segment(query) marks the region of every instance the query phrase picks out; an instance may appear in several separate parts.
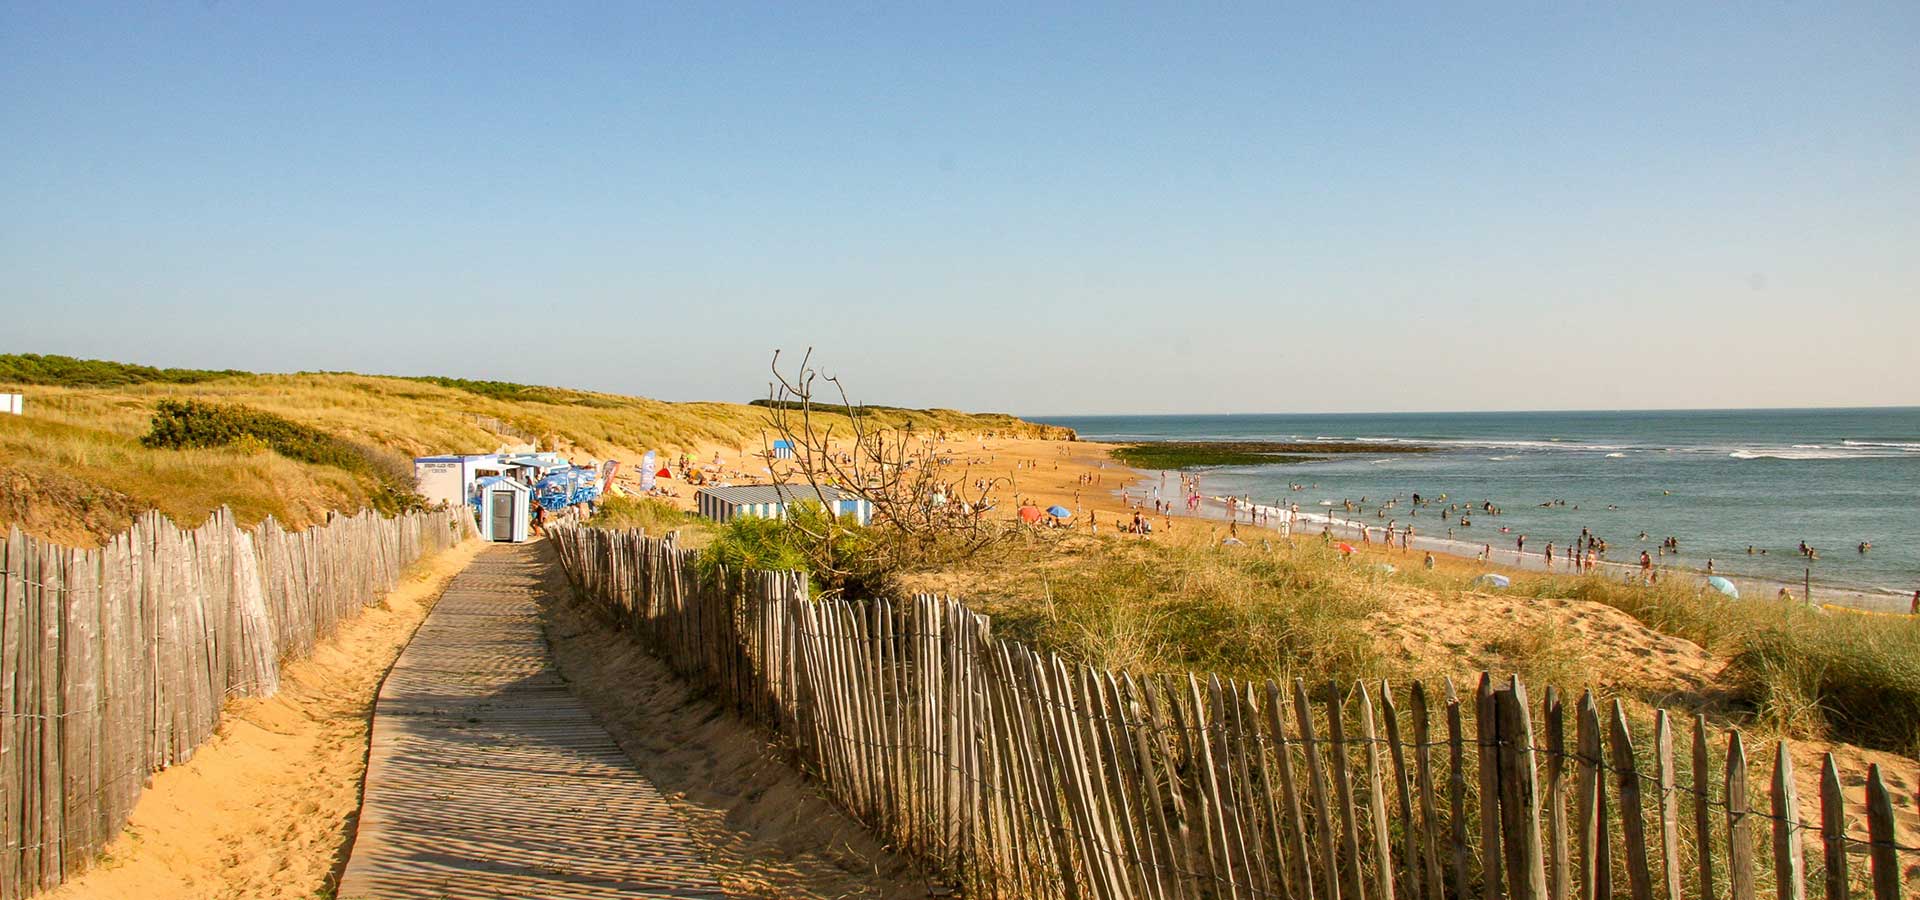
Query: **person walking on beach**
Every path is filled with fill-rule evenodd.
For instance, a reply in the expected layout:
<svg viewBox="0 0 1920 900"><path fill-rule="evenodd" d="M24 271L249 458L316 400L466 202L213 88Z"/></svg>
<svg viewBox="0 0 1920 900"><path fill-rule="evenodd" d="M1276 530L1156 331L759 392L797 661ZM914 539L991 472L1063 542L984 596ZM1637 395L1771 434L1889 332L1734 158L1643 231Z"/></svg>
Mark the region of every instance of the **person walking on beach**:
<svg viewBox="0 0 1920 900"><path fill-rule="evenodd" d="M1520 534L1516 539L1516 550L1517 554L1524 554L1524 546L1526 539L1526 535Z"/></svg>
<svg viewBox="0 0 1920 900"><path fill-rule="evenodd" d="M1544 555L1545 567L1549 570L1553 568L1554 552L1554 546L1551 541L1544 547Z"/></svg>
<svg viewBox="0 0 1920 900"><path fill-rule="evenodd" d="M1435 559L1432 553L1429 551L1424 554L1423 564L1425 568L1430 571L1434 569L1435 565ZM1916 591L1916 613L1920 615L1920 591Z"/></svg>
<svg viewBox="0 0 1920 900"><path fill-rule="evenodd" d="M1913 596L1910 608L1910 615L1920 615L1920 590L1916 590Z"/></svg>
<svg viewBox="0 0 1920 900"><path fill-rule="evenodd" d="M1652 584L1652 561L1650 556L1647 551L1643 550L1640 556L1640 567L1644 583Z"/></svg>

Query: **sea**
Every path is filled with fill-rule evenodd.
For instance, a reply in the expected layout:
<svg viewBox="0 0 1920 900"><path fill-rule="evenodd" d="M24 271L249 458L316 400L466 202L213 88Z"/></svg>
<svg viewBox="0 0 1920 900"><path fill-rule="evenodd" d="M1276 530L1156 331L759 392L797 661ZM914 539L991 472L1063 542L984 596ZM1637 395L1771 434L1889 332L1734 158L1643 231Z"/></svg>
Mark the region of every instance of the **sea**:
<svg viewBox="0 0 1920 900"><path fill-rule="evenodd" d="M1563 549L1586 528L1608 541L1611 561L1631 562L1669 536L1678 539L1679 555L1659 557L1660 565L1704 570L1711 559L1717 573L1879 595L1890 600L1920 590L1920 407L1854 409L1343 414L1039 416L1030 419L1074 428L1083 439L1107 442L1187 440L1387 443L1435 447L1429 454L1343 454L1314 462L1201 469L1201 494L1238 497L1380 526L1390 518L1435 538L1448 527L1431 505L1411 516L1410 496L1500 507L1500 516L1474 515L1468 527L1451 524L1457 548L1489 545L1512 556L1516 536L1525 534L1530 553L1551 542ZM1151 472L1136 495L1163 483ZM1169 478L1166 499L1178 500L1178 480ZM1801 541L1815 549L1815 560L1798 553ZM1401 501L1380 514L1379 506L1395 498Z"/></svg>

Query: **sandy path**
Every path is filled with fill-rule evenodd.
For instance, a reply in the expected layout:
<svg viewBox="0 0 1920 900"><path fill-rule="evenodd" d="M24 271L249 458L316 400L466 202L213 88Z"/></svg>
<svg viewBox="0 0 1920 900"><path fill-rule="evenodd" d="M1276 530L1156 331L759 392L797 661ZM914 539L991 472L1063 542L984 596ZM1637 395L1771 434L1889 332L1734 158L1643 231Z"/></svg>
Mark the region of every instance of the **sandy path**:
<svg viewBox="0 0 1920 900"><path fill-rule="evenodd" d="M576 694L694 830L694 837L704 844L728 896L776 898L921 898L941 894L908 860L889 851L792 768L788 755L759 731L695 694L627 633L616 631L593 609L573 601L562 572L543 543L550 587L542 611L553 656Z"/></svg>
<svg viewBox="0 0 1920 900"><path fill-rule="evenodd" d="M312 655L285 666L281 692L273 698L236 700L227 706L221 726L188 763L157 774L135 808L127 831L109 847L98 867L45 896L62 900L203 900L211 898L309 898L329 892L336 867L358 811L372 701L383 676L447 584L485 544L471 541L417 563L381 604L369 608L319 644Z"/></svg>

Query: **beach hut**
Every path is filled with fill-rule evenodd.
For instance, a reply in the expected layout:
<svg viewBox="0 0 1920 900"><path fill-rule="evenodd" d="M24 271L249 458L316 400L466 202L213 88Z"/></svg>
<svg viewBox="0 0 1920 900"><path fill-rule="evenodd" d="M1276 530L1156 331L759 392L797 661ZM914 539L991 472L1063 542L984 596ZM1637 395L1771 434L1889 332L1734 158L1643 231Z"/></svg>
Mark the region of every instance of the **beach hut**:
<svg viewBox="0 0 1920 900"><path fill-rule="evenodd" d="M775 440L771 446L772 458L777 459L794 459L795 453L792 442L788 440Z"/></svg>
<svg viewBox="0 0 1920 900"><path fill-rule="evenodd" d="M795 503L818 503L823 494L835 515L853 515L861 525L869 524L872 516L872 503L852 494L830 487L823 487L818 495L810 485L758 485L729 487L702 487L696 493L696 506L700 514L717 522L725 522L737 516L784 517L789 506Z"/></svg>
<svg viewBox="0 0 1920 900"><path fill-rule="evenodd" d="M532 498L530 489L516 480L500 476L488 476L475 481L469 503L476 509L479 528L484 540L498 542L523 542L528 539Z"/></svg>
<svg viewBox="0 0 1920 900"><path fill-rule="evenodd" d="M0 393L0 414L10 414L19 415L23 414L24 404L24 396L19 393Z"/></svg>

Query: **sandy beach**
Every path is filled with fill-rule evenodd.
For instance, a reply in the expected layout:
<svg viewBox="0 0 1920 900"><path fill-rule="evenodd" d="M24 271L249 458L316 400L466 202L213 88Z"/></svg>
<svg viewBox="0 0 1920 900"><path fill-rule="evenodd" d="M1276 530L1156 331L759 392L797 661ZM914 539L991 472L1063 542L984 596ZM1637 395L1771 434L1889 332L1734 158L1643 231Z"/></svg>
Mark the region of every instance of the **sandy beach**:
<svg viewBox="0 0 1920 900"><path fill-rule="evenodd" d="M1096 526L1101 534L1121 533L1137 511L1152 522L1152 540L1214 543L1232 534L1247 543L1283 538L1280 527L1248 523L1244 506L1230 529L1228 504L1208 491L1206 472L1198 472L1203 498L1196 511L1185 511L1178 473L1132 469L1110 458L1118 444L954 434L937 447L953 461L943 475L966 484L976 479L997 479L992 516L1010 520L1022 504L1045 509L1059 504L1075 513L1061 524L1084 533ZM1482 540L1423 533L1419 520L1400 520L1400 525L1414 524L1415 533L1406 548L1386 545L1383 530L1387 520L1367 521L1335 509L1301 502L1291 531L1294 540L1322 535L1354 544L1358 553L1398 565L1416 564L1424 553L1433 552L1438 568L1477 572L1570 572L1563 555L1550 567L1539 550L1517 551L1512 536L1487 527ZM687 453L697 466L719 473L727 484L766 483L775 469L793 478L792 465L726 446L708 445ZM1814 603L1882 613L1907 613L1909 599L1902 595L1834 587L1816 580L1811 584ZM1807 596L1804 584L1746 576L1722 568L1715 572L1734 583L1743 598L1774 598L1784 588L1798 599ZM1643 544L1634 544L1615 551L1625 556L1596 562L1594 572L1628 582L1641 578L1636 559ZM671 477L660 481L664 500L691 511L696 486ZM1705 585L1706 571L1669 565L1662 559L1655 562L1660 577L1693 579ZM638 461L624 463L617 481L626 491L639 492ZM1257 503L1252 508L1271 521L1279 520L1278 509ZM1157 487L1170 512L1155 512L1153 491ZM678 454L662 453L659 459L677 469Z"/></svg>

